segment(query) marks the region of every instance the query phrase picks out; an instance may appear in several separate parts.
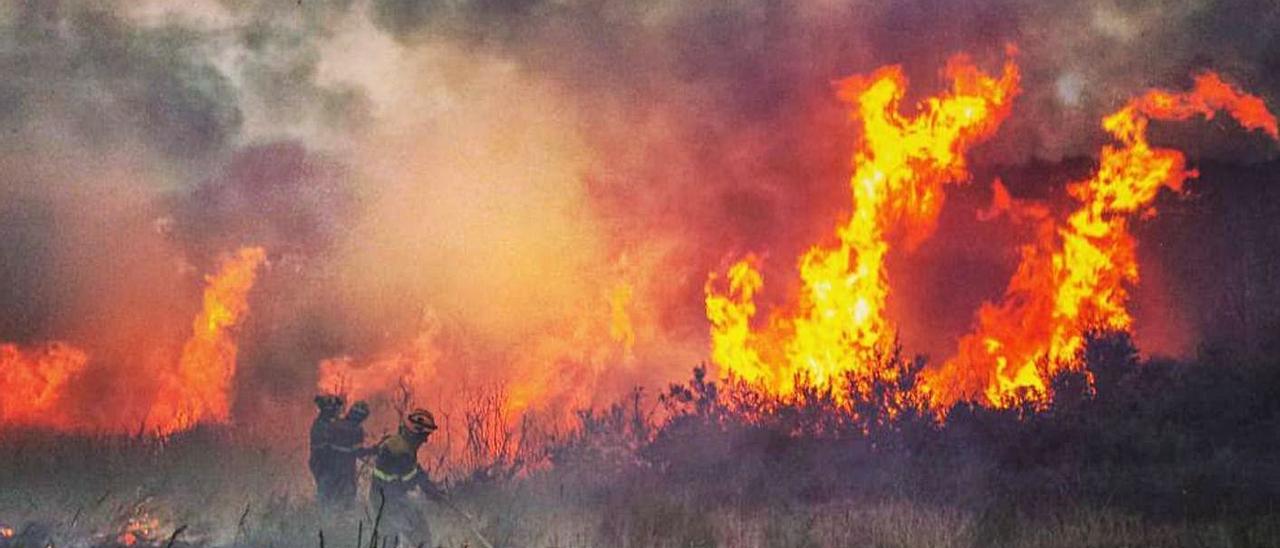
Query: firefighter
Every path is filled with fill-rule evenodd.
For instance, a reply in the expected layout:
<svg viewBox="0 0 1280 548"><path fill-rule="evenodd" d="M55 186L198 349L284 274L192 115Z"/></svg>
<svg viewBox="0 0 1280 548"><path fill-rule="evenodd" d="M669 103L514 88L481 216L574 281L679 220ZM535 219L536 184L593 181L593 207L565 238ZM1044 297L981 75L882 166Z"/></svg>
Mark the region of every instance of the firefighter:
<svg viewBox="0 0 1280 548"><path fill-rule="evenodd" d="M319 412L312 424L310 432L310 453L308 464L316 485L317 500L322 503L328 503L335 499L337 484L334 472L338 457L331 443L334 425L341 415L345 402L340 395L318 395L314 400Z"/></svg>
<svg viewBox="0 0 1280 548"><path fill-rule="evenodd" d="M410 493L417 489L423 496L436 501L444 501L443 494L418 463L417 454L420 447L437 428L433 414L423 409L415 409L407 415L395 434L384 437L373 450L374 462L369 499L371 507L376 510L381 508L387 536L398 535L412 546L421 543L431 545L431 536L426 521L409 498Z"/></svg>
<svg viewBox="0 0 1280 548"><path fill-rule="evenodd" d="M333 458L332 468L335 490L331 501L344 507L349 507L355 502L357 491L357 483L356 462L358 458L372 455L373 449L363 447L365 433L363 423L369 415L368 403L357 401L352 405L343 418L332 423L328 442Z"/></svg>

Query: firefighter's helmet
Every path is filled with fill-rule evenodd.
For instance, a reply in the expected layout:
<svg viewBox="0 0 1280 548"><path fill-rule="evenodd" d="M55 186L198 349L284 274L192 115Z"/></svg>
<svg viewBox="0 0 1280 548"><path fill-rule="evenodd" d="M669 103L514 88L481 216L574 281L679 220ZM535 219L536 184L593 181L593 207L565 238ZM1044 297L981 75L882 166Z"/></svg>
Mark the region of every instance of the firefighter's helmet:
<svg viewBox="0 0 1280 548"><path fill-rule="evenodd" d="M412 410L405 418L403 427L410 432L416 434L426 434L436 430L437 425L433 415L429 411L420 408Z"/></svg>
<svg viewBox="0 0 1280 548"><path fill-rule="evenodd" d="M368 404L363 401L356 401L350 408L347 414L348 419L356 422L360 422L364 420L369 416L370 412Z"/></svg>

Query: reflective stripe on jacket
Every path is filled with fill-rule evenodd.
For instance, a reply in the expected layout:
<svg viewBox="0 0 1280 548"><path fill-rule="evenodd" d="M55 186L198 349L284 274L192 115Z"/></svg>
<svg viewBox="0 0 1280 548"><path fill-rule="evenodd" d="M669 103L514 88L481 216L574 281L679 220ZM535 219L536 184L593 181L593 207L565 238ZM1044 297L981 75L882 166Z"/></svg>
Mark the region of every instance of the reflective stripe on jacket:
<svg viewBox="0 0 1280 548"><path fill-rule="evenodd" d="M418 474L420 469L416 468L405 474L397 474L383 471L375 467L373 470L373 476L377 479L384 482L407 482L413 480Z"/></svg>

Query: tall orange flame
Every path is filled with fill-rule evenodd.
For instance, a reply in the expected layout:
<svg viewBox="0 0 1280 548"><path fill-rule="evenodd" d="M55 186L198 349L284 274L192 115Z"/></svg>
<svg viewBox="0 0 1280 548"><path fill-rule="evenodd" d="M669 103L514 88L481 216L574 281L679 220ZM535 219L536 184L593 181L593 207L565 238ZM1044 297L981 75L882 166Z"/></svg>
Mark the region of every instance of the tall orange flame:
<svg viewBox="0 0 1280 548"><path fill-rule="evenodd" d="M813 385L830 387L848 374L866 373L867 351L880 348L894 336L884 312L890 288L884 266L891 236L899 236L908 250L932 234L944 200L943 185L968 178L964 153L974 144L992 134L1009 113L1012 99L1018 91L1019 73L1012 61L1007 61L999 78L984 74L962 55L950 60L944 72L953 84L950 91L923 101L914 117L900 114L900 104L906 90L906 78L898 65L881 68L868 76L854 76L838 83L838 96L851 106L851 115L863 128L853 159L854 171L850 181L854 213L836 232L838 247L814 246L798 260L802 287L794 310L775 312L766 326L757 331L750 325L756 313L754 296L764 283L753 258L740 261L729 268L727 292L721 289L714 273L706 285L706 312L711 325L712 359L725 373L783 395L794 390L797 378Z"/></svg>
<svg viewBox="0 0 1280 548"><path fill-rule="evenodd" d="M1149 208L1162 186L1177 191L1194 172L1186 171L1184 154L1175 150L1150 147L1146 134L1149 120L1184 120L1197 115L1212 118L1217 111L1226 111L1247 129L1259 129L1277 139L1277 122L1259 98L1242 93L1223 82L1217 74L1207 73L1196 78L1194 90L1185 93L1151 90L1104 119L1103 127L1120 143L1102 147L1099 168L1093 177L1069 185L1069 194L1081 204L1062 225L1046 219L1039 226L1037 241L1022 248L1022 258L1000 304L985 303L978 313L976 331L959 340L959 353L928 379L928 385L941 404L965 397L981 396L997 406L1024 395L1044 396L1048 376L1071 361L1083 345L1082 333L1089 328L1129 329L1134 321L1127 307L1130 287L1139 280L1135 240L1128 230L1131 216Z"/></svg>
<svg viewBox="0 0 1280 548"><path fill-rule="evenodd" d="M166 380L148 415L147 424L162 434L186 429L200 422L226 422L230 416L230 400L231 384L235 374L238 349L234 331L248 311L248 294L255 281L257 269L267 258L262 247L245 247L223 261L217 274L207 278L202 310L193 321L193 333L184 345L176 371Z"/></svg>

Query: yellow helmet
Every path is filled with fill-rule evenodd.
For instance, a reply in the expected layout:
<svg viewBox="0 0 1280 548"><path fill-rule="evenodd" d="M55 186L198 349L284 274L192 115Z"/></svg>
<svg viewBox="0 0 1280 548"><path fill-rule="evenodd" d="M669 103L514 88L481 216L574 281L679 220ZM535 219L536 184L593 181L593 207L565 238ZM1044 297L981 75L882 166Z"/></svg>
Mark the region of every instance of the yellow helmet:
<svg viewBox="0 0 1280 548"><path fill-rule="evenodd" d="M403 427L408 431L415 434L425 434L437 430L437 425L433 415L429 411L419 408L413 410L405 417Z"/></svg>

